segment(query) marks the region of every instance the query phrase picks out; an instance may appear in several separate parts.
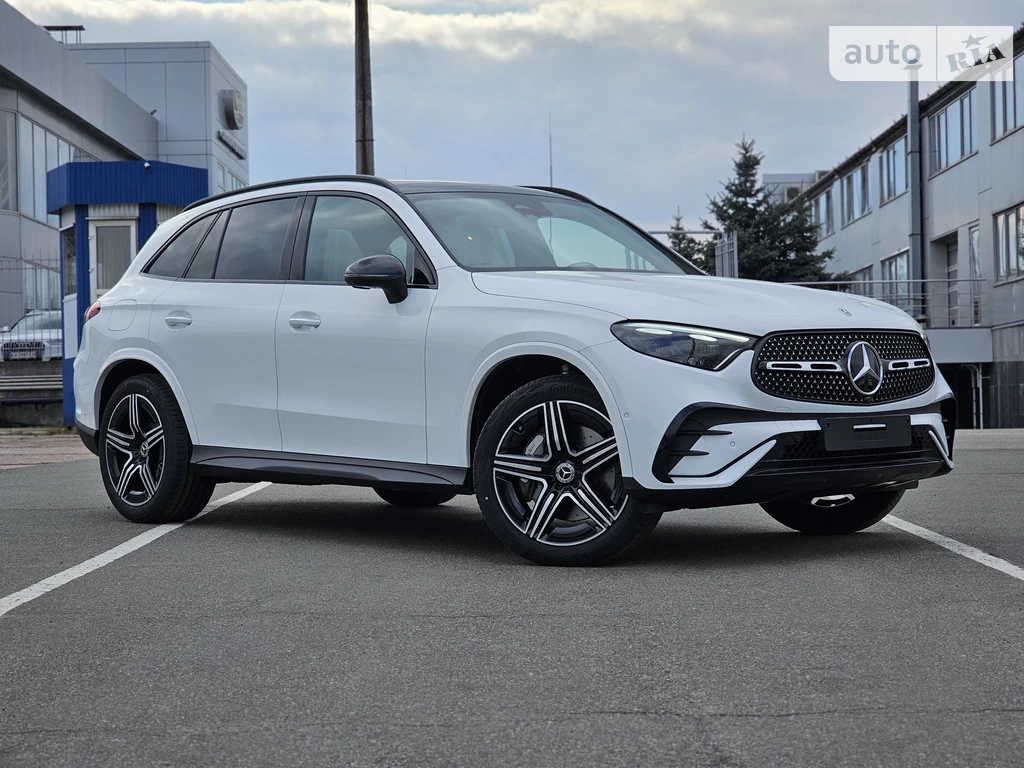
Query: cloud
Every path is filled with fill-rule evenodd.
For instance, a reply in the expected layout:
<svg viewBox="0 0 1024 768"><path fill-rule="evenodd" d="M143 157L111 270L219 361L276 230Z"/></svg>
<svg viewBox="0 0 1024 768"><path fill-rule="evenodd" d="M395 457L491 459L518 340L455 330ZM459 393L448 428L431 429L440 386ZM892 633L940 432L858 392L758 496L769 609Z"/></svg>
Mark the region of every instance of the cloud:
<svg viewBox="0 0 1024 768"><path fill-rule="evenodd" d="M583 2L576 0L528 0L524 2L439 2L435 0L384 0L371 4L372 37L378 45L411 43L454 51L469 51L498 59L511 59L534 53L544 44L559 40L683 51L699 49L703 30L730 30L742 36L776 33L793 25L788 15L762 13L756 25L746 25L743 4L706 0L614 0ZM298 48L312 44L343 47L352 43L352 3L327 0L212 0L16 0L16 7L35 18L78 17L120 25L146 21L165 23L187 18L199 23L225 23L281 47Z"/></svg>
<svg viewBox="0 0 1024 768"><path fill-rule="evenodd" d="M753 0L371 0L371 25L377 172L389 177L446 178L513 183L547 183L547 115L553 116L555 183L587 193L646 227L664 229L679 205L688 225L706 213L706 199L730 173L735 144L743 135L756 138L766 172L799 172L831 167L890 124L905 109L905 91L894 84L838 83L828 75L827 56L828 24L962 24L961 0ZM38 23L84 23L87 41L211 40L248 83L251 180L353 171L352 3L330 0L9 0ZM977 23L1001 23L1020 15L1012 0L991 0L970 14Z"/></svg>

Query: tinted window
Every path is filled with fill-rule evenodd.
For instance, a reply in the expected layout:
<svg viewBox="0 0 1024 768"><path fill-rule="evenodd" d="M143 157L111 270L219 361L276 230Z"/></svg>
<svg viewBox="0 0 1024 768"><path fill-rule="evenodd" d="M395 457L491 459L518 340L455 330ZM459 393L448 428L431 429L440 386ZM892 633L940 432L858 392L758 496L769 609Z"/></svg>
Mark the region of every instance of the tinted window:
<svg viewBox="0 0 1024 768"><path fill-rule="evenodd" d="M228 213L222 213L200 247L186 273L186 278L199 279L212 279L216 263L218 250L228 218Z"/></svg>
<svg viewBox="0 0 1024 768"><path fill-rule="evenodd" d="M361 198L326 196L317 199L312 217L307 245L304 278L309 281L343 282L345 270L354 262L365 256L389 253L399 258L405 266L407 274L413 274L416 257L416 247L389 213L376 204Z"/></svg>
<svg viewBox="0 0 1024 768"><path fill-rule="evenodd" d="M280 278L284 246L295 206L295 198L287 198L246 205L232 209L221 245L215 272L215 279L272 280Z"/></svg>
<svg viewBox="0 0 1024 768"><path fill-rule="evenodd" d="M204 235L209 229L214 219L214 216L207 216L190 224L173 239L164 249L147 270L148 274L177 278L182 276Z"/></svg>

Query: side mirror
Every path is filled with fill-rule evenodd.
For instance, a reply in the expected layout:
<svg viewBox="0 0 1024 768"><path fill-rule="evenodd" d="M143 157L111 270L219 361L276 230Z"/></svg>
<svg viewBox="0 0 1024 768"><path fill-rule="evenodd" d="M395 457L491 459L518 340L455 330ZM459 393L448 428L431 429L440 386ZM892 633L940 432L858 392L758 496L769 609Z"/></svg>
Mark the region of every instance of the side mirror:
<svg viewBox="0 0 1024 768"><path fill-rule="evenodd" d="M404 264L392 254L382 254L362 258L351 264L344 273L345 282L351 286L364 289L375 288L382 289L389 303L395 304L404 300L408 294L407 276Z"/></svg>

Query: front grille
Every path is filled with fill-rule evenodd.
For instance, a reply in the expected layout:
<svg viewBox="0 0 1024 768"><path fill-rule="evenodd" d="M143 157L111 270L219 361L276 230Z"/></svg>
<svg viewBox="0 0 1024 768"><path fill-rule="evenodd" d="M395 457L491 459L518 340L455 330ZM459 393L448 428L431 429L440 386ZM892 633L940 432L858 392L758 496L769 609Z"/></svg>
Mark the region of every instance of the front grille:
<svg viewBox="0 0 1024 768"><path fill-rule="evenodd" d="M44 343L41 341L9 341L3 343L2 347L4 351L42 351L44 348Z"/></svg>
<svg viewBox="0 0 1024 768"><path fill-rule="evenodd" d="M918 426L912 428L911 444L905 447L885 448L869 448L840 451L827 451L822 431L793 433L778 436L776 444L772 449L751 471L750 475L808 471L895 467L924 462L939 462L942 458L934 442L929 435L929 427Z"/></svg>
<svg viewBox="0 0 1024 768"><path fill-rule="evenodd" d="M855 390L845 371L769 370L764 366L771 362L812 362L837 363L843 367L850 345L857 341L865 341L874 347L886 367L891 360L932 359L921 335L911 332L889 331L837 331L833 332L806 332L773 334L765 338L755 359L752 374L755 385L764 392L782 398L812 402L844 404L877 404L910 398L928 390L934 381L934 367L930 365L919 368L885 371L880 389L872 396L865 396Z"/></svg>

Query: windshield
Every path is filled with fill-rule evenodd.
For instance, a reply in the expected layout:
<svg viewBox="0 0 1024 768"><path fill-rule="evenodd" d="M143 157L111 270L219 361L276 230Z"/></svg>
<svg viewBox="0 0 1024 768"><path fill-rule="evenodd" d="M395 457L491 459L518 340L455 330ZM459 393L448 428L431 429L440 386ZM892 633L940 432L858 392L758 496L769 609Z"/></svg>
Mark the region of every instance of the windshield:
<svg viewBox="0 0 1024 768"><path fill-rule="evenodd" d="M455 192L451 193L422 193L409 195L415 206L433 228L456 261L468 270L542 270L575 269L701 274L680 257L672 257L630 226L591 204L552 196L527 193L495 193Z"/></svg>
<svg viewBox="0 0 1024 768"><path fill-rule="evenodd" d="M10 328L10 332L23 332L47 330L55 330L60 328L60 313L56 311L30 314L23 317L19 320Z"/></svg>

